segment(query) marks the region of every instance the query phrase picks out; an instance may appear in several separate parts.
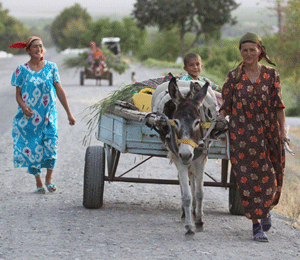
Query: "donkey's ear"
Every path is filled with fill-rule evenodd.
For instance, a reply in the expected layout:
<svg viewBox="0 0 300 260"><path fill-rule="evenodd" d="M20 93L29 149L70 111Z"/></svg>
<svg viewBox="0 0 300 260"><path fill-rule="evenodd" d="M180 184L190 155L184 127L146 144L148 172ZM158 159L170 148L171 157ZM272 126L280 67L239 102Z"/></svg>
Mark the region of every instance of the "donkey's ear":
<svg viewBox="0 0 300 260"><path fill-rule="evenodd" d="M192 92L194 94L198 93L200 91L201 87L199 84L200 83L194 82L191 81L190 86L190 92Z"/></svg>
<svg viewBox="0 0 300 260"><path fill-rule="evenodd" d="M196 95L193 100L197 103L198 107L201 104L205 97L206 96L209 84L207 81L204 86L200 89Z"/></svg>
<svg viewBox="0 0 300 260"><path fill-rule="evenodd" d="M176 79L174 76L170 81L168 87L169 94L173 102L177 105L183 100L183 98L181 94L177 85Z"/></svg>

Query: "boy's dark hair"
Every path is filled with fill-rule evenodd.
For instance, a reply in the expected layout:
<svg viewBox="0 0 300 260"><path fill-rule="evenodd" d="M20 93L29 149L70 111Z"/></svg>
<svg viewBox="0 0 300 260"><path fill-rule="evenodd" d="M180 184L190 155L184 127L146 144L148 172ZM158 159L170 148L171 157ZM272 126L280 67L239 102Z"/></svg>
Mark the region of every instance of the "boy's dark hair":
<svg viewBox="0 0 300 260"><path fill-rule="evenodd" d="M195 53L188 53L184 58L184 66L186 66L189 60L189 59L193 58L197 58L200 57L201 58L199 54Z"/></svg>

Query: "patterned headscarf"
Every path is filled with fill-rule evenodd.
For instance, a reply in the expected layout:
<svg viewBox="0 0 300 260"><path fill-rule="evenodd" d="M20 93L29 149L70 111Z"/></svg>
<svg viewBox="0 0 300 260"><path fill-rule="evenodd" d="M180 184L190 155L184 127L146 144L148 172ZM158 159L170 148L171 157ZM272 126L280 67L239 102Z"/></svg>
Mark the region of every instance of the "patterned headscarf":
<svg viewBox="0 0 300 260"><path fill-rule="evenodd" d="M262 44L262 40L260 36L254 33L251 33L249 32L242 36L239 42L239 48L241 51L241 45L244 43L250 42L255 43L257 44L261 51L261 53L259 57L259 61L263 58L270 64L271 64L275 66L277 65L271 61L266 52L266 50L264 46ZM236 82L239 82L242 72L242 68L244 64L244 62L241 62L238 66L236 70Z"/></svg>
<svg viewBox="0 0 300 260"><path fill-rule="evenodd" d="M11 48L26 48L26 50L27 50L31 43L35 40L40 40L42 41L40 37L36 36L31 36L33 37L29 37L26 42L17 42L9 46Z"/></svg>

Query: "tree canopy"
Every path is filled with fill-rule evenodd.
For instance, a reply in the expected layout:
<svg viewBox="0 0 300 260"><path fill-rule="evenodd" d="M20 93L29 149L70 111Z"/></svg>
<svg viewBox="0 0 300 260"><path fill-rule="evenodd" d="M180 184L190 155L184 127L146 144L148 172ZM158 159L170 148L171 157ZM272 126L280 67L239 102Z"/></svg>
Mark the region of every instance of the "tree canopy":
<svg viewBox="0 0 300 260"><path fill-rule="evenodd" d="M217 0L213 1L205 0L184 0L186 1L178 0L137 0L134 6L133 15L137 20L139 28L143 28L146 26L158 26L160 30L165 29L170 29L176 26L180 27L180 32L181 56L192 47L196 44L201 34L216 34L216 32L220 33L220 28L227 23L234 23L235 19L231 15L231 11L237 8L238 4L233 0ZM195 41L190 45L192 46L185 47L184 42L184 37L187 32L192 32L196 34Z"/></svg>
<svg viewBox="0 0 300 260"><path fill-rule="evenodd" d="M285 14L285 23L282 40L284 44L284 50L282 53L285 57L284 59L285 73L289 73L290 75L294 76L295 83L298 83L300 80L299 72L300 74L300 40L299 42L300 36L300 4L299 0L290 0L284 10Z"/></svg>
<svg viewBox="0 0 300 260"><path fill-rule="evenodd" d="M67 48L74 48L89 47L89 42L94 41L99 46L103 37L120 37L120 44L123 52L128 52L129 50L138 51L141 45L143 45L146 39L147 34L146 30L141 29L137 27L137 21L130 17L124 17L121 21L115 20L112 21L108 18L102 18L93 22L91 16L87 13L86 9L81 8L80 4L75 4L74 6L65 9L56 17L51 26L51 33L54 43L58 49L63 50Z"/></svg>
<svg viewBox="0 0 300 260"><path fill-rule="evenodd" d="M128 17L124 17L121 22L116 20L112 21L108 18L103 18L91 23L89 37L86 39L94 41L98 44L100 43L103 37L120 37L120 42L121 48L123 52L128 52L129 50L138 51L139 49L144 43L146 39L147 33L145 29L141 29L137 27L137 22L132 18Z"/></svg>
<svg viewBox="0 0 300 260"><path fill-rule="evenodd" d="M17 52L17 50L13 50L9 48L9 44L10 45L15 42L21 41L25 42L29 36L29 29L26 27L20 22L8 15L9 11L6 9L2 9L2 5L0 2L0 50L12 52Z"/></svg>
<svg viewBox="0 0 300 260"><path fill-rule="evenodd" d="M56 17L51 26L51 34L54 42L57 47L62 50L69 48L82 47L86 32L88 31L90 23L91 23L92 19L86 10L86 9L81 8L80 4L76 4L71 7L65 9Z"/></svg>

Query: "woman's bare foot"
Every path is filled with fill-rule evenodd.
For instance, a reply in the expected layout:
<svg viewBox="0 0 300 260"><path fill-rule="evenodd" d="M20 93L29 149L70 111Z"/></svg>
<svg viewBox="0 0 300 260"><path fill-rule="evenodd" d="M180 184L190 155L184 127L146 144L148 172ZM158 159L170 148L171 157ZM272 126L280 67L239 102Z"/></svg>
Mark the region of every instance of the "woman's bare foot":
<svg viewBox="0 0 300 260"><path fill-rule="evenodd" d="M52 176L53 170L49 169L47 169L47 173L45 179L45 184L49 192L53 192L56 191L56 187L54 183L52 181Z"/></svg>
<svg viewBox="0 0 300 260"><path fill-rule="evenodd" d="M36 182L37 190L36 188L35 193L41 194L45 194L46 192L43 186L43 182L42 181L41 176L37 177L36 178Z"/></svg>

